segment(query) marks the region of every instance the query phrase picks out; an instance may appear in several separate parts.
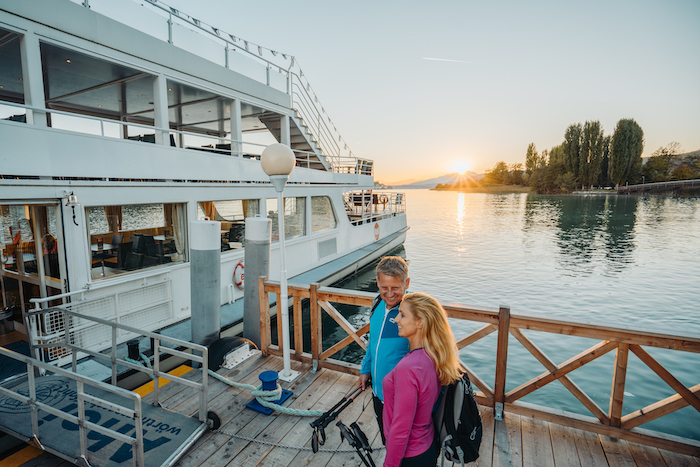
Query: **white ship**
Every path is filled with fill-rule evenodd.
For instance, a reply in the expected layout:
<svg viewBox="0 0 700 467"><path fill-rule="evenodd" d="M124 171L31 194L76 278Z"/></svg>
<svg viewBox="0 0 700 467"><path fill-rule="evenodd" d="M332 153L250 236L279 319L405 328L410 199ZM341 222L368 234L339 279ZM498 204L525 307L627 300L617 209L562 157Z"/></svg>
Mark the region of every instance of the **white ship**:
<svg viewBox="0 0 700 467"><path fill-rule="evenodd" d="M373 161L354 157L319 103L294 57L250 43L155 0L143 1L0 0L0 225L2 301L6 329L27 333L25 316L29 309L70 302L72 310L149 331L161 329L190 317L189 222L206 217L221 222L221 306L243 297L240 275L244 254L244 218L259 215L272 218L271 279L279 276L276 191L261 168L260 155L268 144L280 142L292 148L297 162L285 190L285 231L288 276L293 277L361 250L355 268L402 244L407 230L404 195L374 190ZM99 349L111 340L86 326L72 337L80 347ZM47 337L63 328L49 320L40 324Z"/></svg>

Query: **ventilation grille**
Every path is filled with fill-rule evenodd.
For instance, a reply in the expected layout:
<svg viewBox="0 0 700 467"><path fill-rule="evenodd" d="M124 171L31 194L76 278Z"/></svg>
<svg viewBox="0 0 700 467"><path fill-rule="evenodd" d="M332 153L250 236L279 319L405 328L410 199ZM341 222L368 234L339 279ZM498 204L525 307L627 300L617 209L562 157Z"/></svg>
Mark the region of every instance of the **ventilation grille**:
<svg viewBox="0 0 700 467"><path fill-rule="evenodd" d="M332 255L337 253L337 249L336 238L325 240L317 243L318 247L318 255L319 259Z"/></svg>
<svg viewBox="0 0 700 467"><path fill-rule="evenodd" d="M92 300L65 305L71 310L85 316L104 319L140 329L152 331L172 318L171 282L167 281ZM112 342L112 328L81 317L70 316L67 320L70 343L87 350L99 351L110 346ZM39 343L48 344L63 342L65 335L64 321L65 317L62 309L56 308L42 315L43 321L38 337ZM70 350L60 347L53 347L45 350L44 357L47 361L61 365L71 357ZM118 340L122 342L132 337L133 333L121 330L118 333Z"/></svg>

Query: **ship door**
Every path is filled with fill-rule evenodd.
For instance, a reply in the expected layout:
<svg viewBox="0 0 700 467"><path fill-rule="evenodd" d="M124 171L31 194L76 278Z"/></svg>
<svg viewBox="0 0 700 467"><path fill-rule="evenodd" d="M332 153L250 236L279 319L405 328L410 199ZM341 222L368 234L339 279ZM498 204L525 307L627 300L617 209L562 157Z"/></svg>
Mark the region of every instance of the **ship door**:
<svg viewBox="0 0 700 467"><path fill-rule="evenodd" d="M67 282L63 228L61 217L60 200L40 204L0 204L0 246L2 250L0 273L0 283L2 295L2 313L6 318L0 332L19 331L26 335L25 322L24 318L27 311L35 307L30 301L33 298L43 298L64 293Z"/></svg>

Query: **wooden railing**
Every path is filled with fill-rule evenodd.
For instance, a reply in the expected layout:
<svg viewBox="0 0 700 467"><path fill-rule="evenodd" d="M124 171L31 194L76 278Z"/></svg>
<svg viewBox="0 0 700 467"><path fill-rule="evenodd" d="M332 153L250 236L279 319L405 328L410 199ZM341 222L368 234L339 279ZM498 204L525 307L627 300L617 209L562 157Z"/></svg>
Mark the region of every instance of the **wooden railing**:
<svg viewBox="0 0 700 467"><path fill-rule="evenodd" d="M455 319L484 323L482 327L465 336L456 336L458 349L462 349L497 331L495 378L493 388L466 365L471 381L479 389L475 395L479 404L494 408L495 419L499 420L505 411L690 455L700 457L700 441L637 428L646 423L690 405L700 412L700 384L688 388L642 347L669 349L679 352L700 353L700 338L694 338L514 314L504 306L498 310L477 308L451 304L443 304L448 316ZM366 350L366 341L361 337L369 331L369 323L356 330L332 304L370 306L375 294L320 286L316 284L302 286L289 284L288 291L293 298L294 346L290 359L314 365L314 369L327 368L359 375L359 365L332 359L333 355L354 341ZM625 384L630 350L677 393L623 416ZM615 350L612 384L608 409L604 410L569 377L569 373ZM560 364L556 363L523 334L523 330L595 339L599 342ZM544 373L506 392L506 378L510 334L545 367ZM520 401L523 397L556 380L560 381L588 410L593 416L585 416ZM261 349L264 355L282 355L281 346L283 339L281 320L277 320L277 345L271 344L270 294L276 294L279 303L280 283L259 278L260 299ZM325 350L322 346L322 315L325 311L349 336ZM303 349L302 320L302 301L307 299L310 306L311 349ZM692 374L700 383L700 370Z"/></svg>

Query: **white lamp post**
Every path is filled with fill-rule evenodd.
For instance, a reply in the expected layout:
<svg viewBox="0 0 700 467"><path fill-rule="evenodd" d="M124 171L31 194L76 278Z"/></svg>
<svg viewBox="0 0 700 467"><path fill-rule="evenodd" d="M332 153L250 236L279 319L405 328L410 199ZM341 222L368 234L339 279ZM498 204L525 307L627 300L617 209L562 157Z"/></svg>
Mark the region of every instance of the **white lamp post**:
<svg viewBox="0 0 700 467"><path fill-rule="evenodd" d="M284 144L277 143L269 146L264 150L261 156L261 164L264 171L269 177L277 192L278 208L278 224L280 255L280 301L278 311L281 309L283 340L283 353L284 369L279 379L286 381L293 381L300 373L290 369L290 344L288 302L288 293L286 264L284 221L284 208L283 191L289 175L295 166L296 161L293 151ZM298 327L302 323L297 323Z"/></svg>

